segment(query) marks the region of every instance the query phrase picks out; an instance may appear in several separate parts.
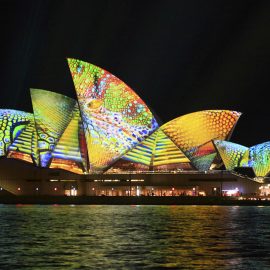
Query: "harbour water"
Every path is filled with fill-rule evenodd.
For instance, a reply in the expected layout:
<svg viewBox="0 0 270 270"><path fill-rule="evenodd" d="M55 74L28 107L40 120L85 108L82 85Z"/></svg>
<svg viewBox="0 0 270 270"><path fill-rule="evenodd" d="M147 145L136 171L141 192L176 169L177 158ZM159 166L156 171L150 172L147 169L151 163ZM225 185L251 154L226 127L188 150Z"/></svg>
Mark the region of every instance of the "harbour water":
<svg viewBox="0 0 270 270"><path fill-rule="evenodd" d="M0 269L246 269L270 269L270 207L244 206L119 206L100 206L96 205L86 206L69 206L51 205L47 206L35 205L0 205Z"/></svg>

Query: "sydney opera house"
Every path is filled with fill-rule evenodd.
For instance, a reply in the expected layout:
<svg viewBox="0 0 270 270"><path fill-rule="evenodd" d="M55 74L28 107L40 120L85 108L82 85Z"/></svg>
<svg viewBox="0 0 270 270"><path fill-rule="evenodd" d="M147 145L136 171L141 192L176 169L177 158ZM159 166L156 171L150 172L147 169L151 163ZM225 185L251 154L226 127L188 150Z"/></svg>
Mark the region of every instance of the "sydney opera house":
<svg viewBox="0 0 270 270"><path fill-rule="evenodd" d="M20 195L61 195L74 196L78 195L97 196L101 195L114 196L148 196L211 195L229 195L252 194L263 191L268 196L267 177L270 171L270 141L249 148L229 141L241 113L236 111L224 110L206 110L183 115L161 125L142 99L122 81L107 71L94 65L75 59L68 59L68 63L76 91L77 100L54 92L38 89L30 89L33 113L8 109L0 109L0 191Z"/></svg>

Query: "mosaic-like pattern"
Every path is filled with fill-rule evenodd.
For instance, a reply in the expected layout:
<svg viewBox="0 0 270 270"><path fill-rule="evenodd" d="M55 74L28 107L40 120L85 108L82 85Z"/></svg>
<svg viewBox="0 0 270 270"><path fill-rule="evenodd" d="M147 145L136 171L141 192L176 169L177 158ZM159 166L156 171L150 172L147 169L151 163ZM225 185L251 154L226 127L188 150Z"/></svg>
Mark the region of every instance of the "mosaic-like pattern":
<svg viewBox="0 0 270 270"><path fill-rule="evenodd" d="M91 171L96 172L104 170L123 155L150 135L158 126L157 122L148 107L134 91L118 78L103 69L91 64L75 59L68 59L68 62L75 86L82 117L87 144Z"/></svg>
<svg viewBox="0 0 270 270"><path fill-rule="evenodd" d="M177 118L163 125L161 128L164 132L183 152L192 162L193 156L196 158L198 157L197 152L198 147L208 143L212 140L217 139L224 140L229 139L230 136L241 114L241 113L235 111L223 110L207 110L188 114ZM208 153L214 153L215 149L213 145L209 146ZM196 168L197 164L196 167L194 162L193 164Z"/></svg>
<svg viewBox="0 0 270 270"><path fill-rule="evenodd" d="M31 89L31 96L35 120L37 130L38 140L38 149L40 157L40 167L48 167L51 161L52 153L59 139L68 125L71 120L72 116L72 112L75 105L76 105L76 101L70 98L60 94L44 90L36 89Z"/></svg>
<svg viewBox="0 0 270 270"><path fill-rule="evenodd" d="M123 156L123 158L132 162L137 162L149 166L151 170L158 166L180 163L189 163L190 161L176 145L165 135L163 131L159 129L159 130L155 132L140 144L135 147Z"/></svg>
<svg viewBox="0 0 270 270"><path fill-rule="evenodd" d="M245 160L244 156L246 156L245 154L250 152L249 151L248 147L247 147L234 143L226 141L216 140L215 139L214 143L223 162L227 170L232 170L236 167L241 167L248 163L248 160ZM248 158L248 154L247 155Z"/></svg>
<svg viewBox="0 0 270 270"><path fill-rule="evenodd" d="M191 162L189 160L179 148L173 143L171 139L169 139L167 135L161 130L160 129L158 133L157 131L155 150L154 148L153 157L153 165L154 167L164 165L180 163L187 163Z"/></svg>
<svg viewBox="0 0 270 270"><path fill-rule="evenodd" d="M249 167L249 147L248 150L244 153L240 162L240 167Z"/></svg>
<svg viewBox="0 0 270 270"><path fill-rule="evenodd" d="M208 154L203 156L197 157L193 157L192 160L192 165L197 169L200 171L208 171L210 168L216 156L216 153L211 153L213 154Z"/></svg>
<svg viewBox="0 0 270 270"><path fill-rule="evenodd" d="M38 166L39 164L39 155L37 149L37 134L35 126L34 118L32 115L32 118L30 122L26 127L20 134L20 135L16 137L14 141L8 148L8 153L7 157L9 158L13 158L22 160L33 163Z"/></svg>
<svg viewBox="0 0 270 270"><path fill-rule="evenodd" d="M33 117L31 113L29 113L21 111L5 109L0 109L0 156L4 156L7 154L8 148L21 133L26 127L30 122Z"/></svg>
<svg viewBox="0 0 270 270"><path fill-rule="evenodd" d="M266 143L259 144L249 148L249 166L252 167L256 175L256 176L260 176L264 177L268 175L270 171L270 142L264 142Z"/></svg>
<svg viewBox="0 0 270 270"><path fill-rule="evenodd" d="M123 156L123 159L143 164L150 167L148 168L151 170L155 169L156 166L160 166L179 163L188 163L190 162L178 147L165 135L163 131L159 129L159 130L155 132L141 143L128 152Z"/></svg>
<svg viewBox="0 0 270 270"><path fill-rule="evenodd" d="M187 157L189 158L193 166L197 169L201 171L205 171L209 170L216 156L216 153L215 148L212 142L213 141L209 141L204 144L197 147L194 147L190 149L190 150L186 152Z"/></svg>
<svg viewBox="0 0 270 270"><path fill-rule="evenodd" d="M59 140L55 148L52 153L52 161L49 168L58 168L67 170L76 173L81 174L87 170L85 165L85 160L83 160L81 153L80 137L81 119L79 109L77 104L74 108L72 118L70 122Z"/></svg>
<svg viewBox="0 0 270 270"><path fill-rule="evenodd" d="M151 163L153 150L155 147L156 131L141 143L136 146L125 154L122 158L131 162L134 162L143 164L149 167Z"/></svg>

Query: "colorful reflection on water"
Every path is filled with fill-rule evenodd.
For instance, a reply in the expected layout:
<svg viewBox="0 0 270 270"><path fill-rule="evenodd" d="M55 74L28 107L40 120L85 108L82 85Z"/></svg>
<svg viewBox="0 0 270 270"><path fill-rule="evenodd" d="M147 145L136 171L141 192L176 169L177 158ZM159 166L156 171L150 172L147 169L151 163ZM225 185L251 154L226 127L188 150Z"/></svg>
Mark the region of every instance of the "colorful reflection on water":
<svg viewBox="0 0 270 270"><path fill-rule="evenodd" d="M215 269L270 269L270 228L269 224L270 216L270 207L204 206L37 206L12 206L0 205L0 269Z"/></svg>

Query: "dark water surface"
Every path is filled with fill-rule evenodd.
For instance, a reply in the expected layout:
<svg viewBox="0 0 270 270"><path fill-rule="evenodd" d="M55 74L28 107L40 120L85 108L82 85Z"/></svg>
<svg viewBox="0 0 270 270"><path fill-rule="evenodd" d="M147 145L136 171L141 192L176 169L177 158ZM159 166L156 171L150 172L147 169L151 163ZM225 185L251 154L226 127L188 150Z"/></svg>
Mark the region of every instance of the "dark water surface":
<svg viewBox="0 0 270 270"><path fill-rule="evenodd" d="M270 207L204 206L37 206L14 206L0 205L0 269L163 269L270 269Z"/></svg>

